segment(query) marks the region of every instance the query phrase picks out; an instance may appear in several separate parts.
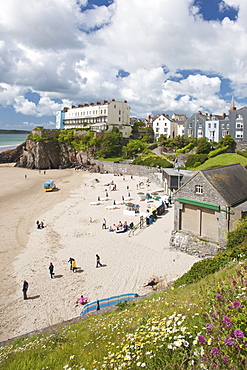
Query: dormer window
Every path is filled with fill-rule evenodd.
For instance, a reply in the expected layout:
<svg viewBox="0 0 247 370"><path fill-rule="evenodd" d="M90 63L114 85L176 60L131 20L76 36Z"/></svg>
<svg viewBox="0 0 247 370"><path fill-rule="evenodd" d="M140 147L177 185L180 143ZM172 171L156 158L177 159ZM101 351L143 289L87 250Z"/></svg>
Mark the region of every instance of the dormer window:
<svg viewBox="0 0 247 370"><path fill-rule="evenodd" d="M203 186L201 185L196 185L195 188L195 193L198 194L203 194Z"/></svg>

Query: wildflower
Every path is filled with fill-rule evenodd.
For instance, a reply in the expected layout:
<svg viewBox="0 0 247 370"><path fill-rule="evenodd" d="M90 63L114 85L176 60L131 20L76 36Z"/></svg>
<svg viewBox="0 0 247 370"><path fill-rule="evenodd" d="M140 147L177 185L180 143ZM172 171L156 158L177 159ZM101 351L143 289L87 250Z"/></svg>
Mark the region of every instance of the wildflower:
<svg viewBox="0 0 247 370"><path fill-rule="evenodd" d="M209 315L206 313L202 313L202 316L207 317Z"/></svg>
<svg viewBox="0 0 247 370"><path fill-rule="evenodd" d="M235 345L235 342L229 338L227 338L229 337L225 338L224 342L226 343L224 344L231 346L231 345Z"/></svg>
<svg viewBox="0 0 247 370"><path fill-rule="evenodd" d="M235 332L234 333L235 337L240 339L244 337L244 334L241 330L237 329L233 331Z"/></svg>
<svg viewBox="0 0 247 370"><path fill-rule="evenodd" d="M238 283L234 280L232 282L233 287L234 286Z"/></svg>
<svg viewBox="0 0 247 370"><path fill-rule="evenodd" d="M202 335L198 335L198 340L199 344L201 344L202 345L207 343L207 342L206 338Z"/></svg>
<svg viewBox="0 0 247 370"><path fill-rule="evenodd" d="M232 325L232 324L229 317L225 316L224 316L222 320L222 321L226 326L227 327L231 327Z"/></svg>
<svg viewBox="0 0 247 370"><path fill-rule="evenodd" d="M229 358L226 356L225 357L224 355L223 360L226 364L229 364L230 362Z"/></svg>
<svg viewBox="0 0 247 370"><path fill-rule="evenodd" d="M213 325L209 323L207 324L206 325L206 329L210 329L209 330L213 328Z"/></svg>
<svg viewBox="0 0 247 370"><path fill-rule="evenodd" d="M217 294L216 297L217 299L221 300L222 299L222 295L221 294Z"/></svg>
<svg viewBox="0 0 247 370"><path fill-rule="evenodd" d="M213 347L211 350L211 352L212 354L217 356L218 355L220 354L220 350L216 347Z"/></svg>
<svg viewBox="0 0 247 370"><path fill-rule="evenodd" d="M244 305L241 305L239 302L235 301L233 303L234 309L235 307L238 311L242 310L240 309L244 307Z"/></svg>

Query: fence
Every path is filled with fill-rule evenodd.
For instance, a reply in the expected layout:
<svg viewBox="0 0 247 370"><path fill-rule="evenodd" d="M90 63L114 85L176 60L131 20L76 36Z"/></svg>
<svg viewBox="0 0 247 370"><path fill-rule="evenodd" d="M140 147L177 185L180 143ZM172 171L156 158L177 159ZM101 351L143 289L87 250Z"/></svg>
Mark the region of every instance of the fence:
<svg viewBox="0 0 247 370"><path fill-rule="evenodd" d="M134 298L138 297L138 294L132 294L124 294L119 296L115 296L108 298L96 301L85 305L81 313L79 314L82 316L92 311L99 310L106 307L117 304L124 301L128 301Z"/></svg>

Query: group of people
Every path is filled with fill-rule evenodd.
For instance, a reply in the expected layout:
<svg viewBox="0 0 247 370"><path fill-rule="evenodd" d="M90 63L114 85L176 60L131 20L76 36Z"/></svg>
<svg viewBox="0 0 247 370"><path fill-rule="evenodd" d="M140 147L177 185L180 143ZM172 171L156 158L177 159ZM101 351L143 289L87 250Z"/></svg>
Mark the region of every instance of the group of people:
<svg viewBox="0 0 247 370"><path fill-rule="evenodd" d="M116 226L116 224L113 224L113 228L111 225L108 230L111 232L116 231L118 233L125 232L133 228L134 224L134 223L132 222L131 221L129 225L126 220L123 224L120 220L119 222Z"/></svg>
<svg viewBox="0 0 247 370"><path fill-rule="evenodd" d="M36 222L37 229L42 229L46 226L44 226L44 222L42 220L40 223L38 219Z"/></svg>

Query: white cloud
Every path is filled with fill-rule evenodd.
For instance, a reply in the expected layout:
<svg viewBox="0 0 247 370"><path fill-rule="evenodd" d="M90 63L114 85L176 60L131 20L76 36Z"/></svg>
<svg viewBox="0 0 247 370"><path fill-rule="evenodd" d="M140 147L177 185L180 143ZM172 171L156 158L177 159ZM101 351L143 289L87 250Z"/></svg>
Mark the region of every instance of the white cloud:
<svg viewBox="0 0 247 370"><path fill-rule="evenodd" d="M221 10L232 6L239 10L237 21L232 21L226 17L223 21L204 21L193 4L194 0L157 0L153 3L149 0L116 0L109 6L95 6L91 10L81 11L80 6L86 5L86 0L44 0L40 2L32 0L9 0L1 4L0 21L1 38L0 43L0 103L4 106L13 105L17 112L38 117L52 114L66 104L90 102L115 99L128 101L132 109L131 113L142 116L145 112L174 110L183 111L188 114L202 107L212 112L226 110L227 105L220 96L220 77L230 80L236 98L247 96L247 23L247 0L221 0ZM25 99L25 93L29 90L39 93L41 98L37 105ZM193 73L186 78L180 78L178 83L174 78L179 78L179 70L197 70L198 74ZM117 77L119 68L129 73L126 78ZM55 98L63 100L63 104L54 103ZM88 29L96 29L91 34Z"/></svg>

